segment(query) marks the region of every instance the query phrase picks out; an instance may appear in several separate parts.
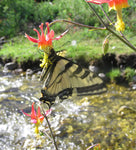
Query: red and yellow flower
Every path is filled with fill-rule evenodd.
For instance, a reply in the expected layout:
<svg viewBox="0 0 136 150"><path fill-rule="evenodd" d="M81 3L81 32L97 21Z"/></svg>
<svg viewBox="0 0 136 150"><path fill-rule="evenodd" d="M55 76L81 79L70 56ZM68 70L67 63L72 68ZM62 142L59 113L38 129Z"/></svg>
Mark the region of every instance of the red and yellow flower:
<svg viewBox="0 0 136 150"><path fill-rule="evenodd" d="M124 31L125 27L125 23L123 22L122 15L122 8L124 8L129 7L128 2L127 0L88 0L90 1L86 1L88 2L97 4L108 3L109 7L109 10L113 9L117 11L117 21L115 25L117 31Z"/></svg>
<svg viewBox="0 0 136 150"><path fill-rule="evenodd" d="M25 34L28 39L29 40L35 43L38 43L38 48L43 50L46 51L48 47L49 49L53 47L52 44L53 39L54 41L53 37L54 39L54 32L52 29L50 32L49 27L49 23L48 22L46 23L47 29L47 34L44 34L43 27L43 23L40 23L42 24L38 27L41 29L41 36L38 30L34 28L33 30L37 32L38 38L39 39L36 39L26 34Z"/></svg>
<svg viewBox="0 0 136 150"><path fill-rule="evenodd" d="M35 133L38 134L39 133L39 129L38 129L40 124L43 122L44 118L45 117L41 114L40 109L40 107L38 107L38 109L37 114L34 108L34 103L32 103L31 114L28 114L26 113L22 110L23 113L27 116L31 117L31 123L35 124ZM51 110L48 110L46 113L47 116L49 114Z"/></svg>
<svg viewBox="0 0 136 150"><path fill-rule="evenodd" d="M34 28L33 30L37 32L38 38L39 39L36 39L26 34L25 34L28 39L29 40L35 43L38 43L38 48L44 51L44 57L41 64L39 65L42 67L44 67L46 64L46 68L50 62L51 63L48 59L48 54L49 56L50 51L53 47L53 45L52 41L54 40L58 40L66 34L68 30L67 30L62 34L59 36L55 38L54 37L54 32L52 29L50 32L49 23L47 22L45 23L47 27L47 35L46 32L44 34L43 27L44 24L42 22L41 25L39 27L41 30L41 35L38 30Z"/></svg>
<svg viewBox="0 0 136 150"><path fill-rule="evenodd" d="M110 10L113 9L117 11L117 21L115 25L117 31L124 31L125 27L125 23L123 22L122 15L122 8L124 8L129 7L128 2L127 0L113 0L109 2L109 8Z"/></svg>

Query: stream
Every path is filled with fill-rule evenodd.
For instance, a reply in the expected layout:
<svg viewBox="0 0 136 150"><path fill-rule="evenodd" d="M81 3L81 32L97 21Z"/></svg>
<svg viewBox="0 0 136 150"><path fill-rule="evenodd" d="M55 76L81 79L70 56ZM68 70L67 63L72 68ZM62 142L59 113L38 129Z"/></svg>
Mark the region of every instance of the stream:
<svg viewBox="0 0 136 150"><path fill-rule="evenodd" d="M90 146L95 144L99 144L99 149L104 150L132 150L136 149L136 91L126 87L120 86L113 84L109 84L107 92L100 95L89 96L85 97L71 97L61 102L60 103L58 99L52 107L52 113L48 117L59 150L86 150ZM26 113L31 113L31 106L33 101L38 102L38 98L41 96L40 91L42 85L39 81L39 73L34 74L30 76L22 73L17 75L11 72L3 72L3 68L1 66L0 73L0 149L5 150L21 150L19 149L27 150L36 149L53 150L55 149L53 144L49 137L48 137L50 133L45 120L40 128L43 133L38 136L34 134L34 130L33 125L30 121L30 118L24 115L21 110L23 109Z"/></svg>

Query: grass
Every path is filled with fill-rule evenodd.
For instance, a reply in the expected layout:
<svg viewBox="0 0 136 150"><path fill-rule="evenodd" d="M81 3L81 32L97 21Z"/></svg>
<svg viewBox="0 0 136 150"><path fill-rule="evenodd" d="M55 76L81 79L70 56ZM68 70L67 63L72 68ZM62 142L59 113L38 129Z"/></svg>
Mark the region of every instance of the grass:
<svg viewBox="0 0 136 150"><path fill-rule="evenodd" d="M87 29L85 29L76 28L71 30L68 34L63 37L58 41L54 41L53 46L54 44L54 49L57 51L62 50L66 50L66 57L71 57L75 59L82 56L83 57L88 61L92 59L100 58L103 54L102 49L102 43L105 37L106 37L106 32L108 31L90 31ZM14 60L18 62L21 62L29 60L27 59L35 60L40 59L43 53L39 51L36 44L33 43L23 36L17 36L17 37L10 39L7 43L3 45L2 49L0 51L0 57L4 59L12 58ZM108 52L111 53L115 53L120 54L125 53L130 54L128 53L133 53L133 50L128 47L123 43L113 36L111 36L109 42L110 40L110 46ZM133 34L129 34L128 37L132 44L136 46L136 38ZM75 45L72 45L72 41L76 43Z"/></svg>
<svg viewBox="0 0 136 150"><path fill-rule="evenodd" d="M117 67L117 69L113 69L108 73L107 74L107 78L108 76L111 80L112 81L116 80L117 77L121 76L121 72Z"/></svg>
<svg viewBox="0 0 136 150"><path fill-rule="evenodd" d="M13 38L10 40L5 44L3 46L0 52L0 57L3 59L13 58L11 59L20 63L21 62L29 60L27 59L35 60L40 58L40 55L37 50L37 46L32 43L31 43L23 36L20 36Z"/></svg>
<svg viewBox="0 0 136 150"><path fill-rule="evenodd" d="M127 67L124 71L124 75L127 81L131 82L132 80L133 82L133 78L136 74L135 69L133 69L129 67Z"/></svg>

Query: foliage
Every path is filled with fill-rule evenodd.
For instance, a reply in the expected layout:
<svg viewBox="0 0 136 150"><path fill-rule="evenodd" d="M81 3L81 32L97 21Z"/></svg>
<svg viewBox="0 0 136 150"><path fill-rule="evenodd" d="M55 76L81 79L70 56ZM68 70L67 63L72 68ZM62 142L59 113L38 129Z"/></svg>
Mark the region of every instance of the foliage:
<svg viewBox="0 0 136 150"><path fill-rule="evenodd" d="M39 26L39 22L51 21L55 16L56 12L56 8L53 7L49 2L45 2L37 3L33 0L22 0L24 1L16 0L3 0L1 1L0 2L0 17L2 18L0 21L0 29L1 27L0 33L0 37L4 36L8 37L12 37L16 35L17 33L22 32L23 32L24 35L24 31L27 32L31 29L30 28L32 29L34 25L38 24Z"/></svg>
<svg viewBox="0 0 136 150"><path fill-rule="evenodd" d="M54 49L57 51L65 50L66 52L65 56L68 57L73 58L74 60L79 58L84 57L85 62L89 62L91 58L91 60L101 57L103 53L102 50L102 41L104 40L100 33L102 31L88 31L88 29L75 29L79 32L75 32L72 30L61 39L53 42ZM34 60L41 59L42 53L42 52L38 50L37 45L38 44L32 44L28 39L23 36L17 36L7 41L9 42L5 43L0 51L0 57L2 57L4 59L13 58L11 59L16 60L19 62L27 61L29 59ZM126 47L123 43L121 43L117 45L116 43L119 43L119 40L113 36L112 41L110 41L110 45L109 52L112 53L122 54L124 51L128 54L132 53L133 52L130 48ZM131 38L132 41L135 45L136 43L136 36L135 38ZM93 34L98 38L97 39L91 38ZM72 41L76 41L76 45L72 45ZM55 33L55 37L57 36ZM57 34L60 35L60 34L61 33ZM37 34L36 37L37 39Z"/></svg>
<svg viewBox="0 0 136 150"><path fill-rule="evenodd" d="M35 4L34 9L35 9L34 18L33 18L35 23L39 24L38 25L42 22L44 23L45 22L50 22L55 18L56 18L58 11L56 6L51 3L47 2L43 2Z"/></svg>
<svg viewBox="0 0 136 150"><path fill-rule="evenodd" d="M31 20L33 19L33 13L32 15L34 2L33 0L22 0L24 1L15 0L9 1L11 0L2 0L0 3L0 8L1 6L0 12L1 10L0 14L2 14L2 18L0 26L2 30L0 30L0 36L6 36L11 37L13 36L20 31L22 31L27 28L27 23Z"/></svg>
<svg viewBox="0 0 136 150"><path fill-rule="evenodd" d="M133 78L136 74L135 69L133 69L129 67L125 68L125 70L120 71L120 69L116 69L118 68L111 70L111 71L107 73L107 78L108 76L111 80L112 81L116 81L116 79L120 77L125 79L128 83L134 80L133 79Z"/></svg>
<svg viewBox="0 0 136 150"><path fill-rule="evenodd" d="M16 35L20 32L26 32L30 32L33 27L38 25L42 22L46 22L46 21L50 22L58 18L61 19L66 19L89 25L96 26L100 25L100 24L97 18L92 11L88 8L87 4L82 1L84 0L78 0L74 1L68 0L67 1L61 0L55 0L51 2L49 1L43 1L39 3L33 0L22 0L24 1L16 0L1 0L0 3L0 29L1 27L0 33L0 37L4 36L9 37L7 38L12 37ZM123 8L123 12L124 20L127 26L126 27L127 31L131 31L135 32L136 26L136 21L135 17L136 13L136 2L130 1L129 3L131 7L124 9ZM112 11L109 12L107 4L103 4L102 6L103 6L105 10L111 18L113 20L115 20L115 13L116 12ZM99 6L95 5L93 5L99 15L105 20L106 20ZM57 23L55 28L59 30L59 31L63 31L60 29L64 29L62 24L57 26Z"/></svg>
<svg viewBox="0 0 136 150"><path fill-rule="evenodd" d="M37 45L36 48L34 44L32 47L32 45L29 41L24 38L24 36L21 36L13 38L7 43L5 44L4 45L1 51L0 52L0 57L1 57L4 59L2 60L7 59L12 58L12 59L17 61L18 63L29 60L29 59L32 60L36 60L40 58L41 56L40 52L37 51Z"/></svg>
<svg viewBox="0 0 136 150"><path fill-rule="evenodd" d="M124 77L125 77L127 81L131 82L133 79L133 78L136 74L135 70L129 67L127 67L124 71Z"/></svg>
<svg viewBox="0 0 136 150"><path fill-rule="evenodd" d="M116 69L112 69L111 72L109 72L106 74L108 78L109 77L111 80L111 81L115 81L116 78L121 76L121 72L118 68Z"/></svg>
<svg viewBox="0 0 136 150"><path fill-rule="evenodd" d="M95 18L89 19L93 13L89 14L91 13L88 13L89 9L85 3L81 0L72 1L70 0L65 1L63 0L54 0L54 4L58 9L58 14L57 18L62 19L67 19L81 23L94 25L95 23ZM82 6L82 10L81 8Z"/></svg>

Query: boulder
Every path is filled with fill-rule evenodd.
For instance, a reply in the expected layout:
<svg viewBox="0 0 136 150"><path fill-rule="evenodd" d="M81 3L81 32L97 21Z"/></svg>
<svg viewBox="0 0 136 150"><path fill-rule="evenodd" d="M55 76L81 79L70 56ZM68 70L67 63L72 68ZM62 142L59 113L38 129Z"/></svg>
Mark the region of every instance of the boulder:
<svg viewBox="0 0 136 150"><path fill-rule="evenodd" d="M8 62L10 63L6 63L4 66L4 70L13 70L17 69L18 66L17 63L13 62Z"/></svg>

